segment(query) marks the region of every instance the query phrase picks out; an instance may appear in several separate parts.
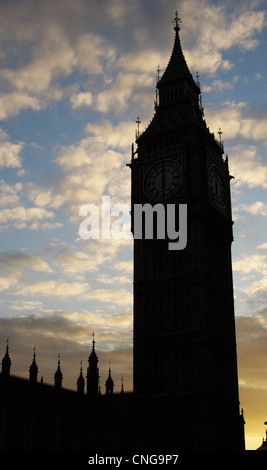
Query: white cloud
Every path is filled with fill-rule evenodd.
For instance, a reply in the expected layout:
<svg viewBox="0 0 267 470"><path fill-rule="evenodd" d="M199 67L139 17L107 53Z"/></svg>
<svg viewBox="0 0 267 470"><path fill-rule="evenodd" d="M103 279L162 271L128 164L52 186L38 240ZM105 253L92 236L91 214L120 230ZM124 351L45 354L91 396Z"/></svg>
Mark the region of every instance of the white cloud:
<svg viewBox="0 0 267 470"><path fill-rule="evenodd" d="M41 187L32 182L28 182L25 186L27 193L28 199L32 202L34 202L36 206L40 207L44 207L51 204L53 200L52 189L50 188L45 187Z"/></svg>
<svg viewBox="0 0 267 470"><path fill-rule="evenodd" d="M116 51L115 47L104 38L98 35L92 34L84 34L79 37L77 43L76 52L77 62L77 66L90 75L99 75L104 73L105 69L109 67L111 63L115 60L116 55Z"/></svg>
<svg viewBox="0 0 267 470"><path fill-rule="evenodd" d="M251 284L247 287L242 290L249 296L252 296L253 294L261 292L265 292L266 294L267 288L267 280L266 278L262 278L262 279L256 281Z"/></svg>
<svg viewBox="0 0 267 470"><path fill-rule="evenodd" d="M39 98L35 96L31 96L29 93L17 91L12 91L12 92L0 94L0 119L3 120L11 116L17 115L22 110L26 109L30 109L38 111L42 108L42 104Z"/></svg>
<svg viewBox="0 0 267 470"><path fill-rule="evenodd" d="M242 121L242 113L244 109L248 105L244 102L237 103L233 101L234 102L226 102L223 108L218 109L218 107L214 108L209 107L205 109L205 114L207 122L210 128L213 132L217 133L220 127L222 130L224 135L229 139L233 138L241 133Z"/></svg>
<svg viewBox="0 0 267 470"><path fill-rule="evenodd" d="M16 183L15 185L11 185L7 183L3 180L0 180L0 206L4 207L9 206L13 206L19 202L20 198L20 194L22 190L22 184L20 183Z"/></svg>
<svg viewBox="0 0 267 470"><path fill-rule="evenodd" d="M89 272L93 272L97 270L98 266L98 262L96 256L89 255L83 252L73 251L69 249L65 248L61 248L58 252L54 257L54 262L58 268L59 268L66 274L72 274L70 275L76 274L80 275Z"/></svg>
<svg viewBox="0 0 267 470"><path fill-rule="evenodd" d="M262 244L257 246L256 248L259 249L267 249L267 242Z"/></svg>
<svg viewBox="0 0 267 470"><path fill-rule="evenodd" d="M22 227L25 228L27 223L42 219L54 219L54 213L43 208L37 207L32 207L26 208L20 205L15 207L2 209L0 212L0 224L5 225L11 225L18 228Z"/></svg>
<svg viewBox="0 0 267 470"><path fill-rule="evenodd" d="M58 297L65 298L79 296L84 296L88 293L89 285L86 283L74 282L70 283L63 280L48 280L44 281L34 282L30 284L19 285L15 295L28 296L33 296Z"/></svg>
<svg viewBox="0 0 267 470"><path fill-rule="evenodd" d="M245 273L245 274L253 272L253 271L262 274L266 274L267 272L267 264L266 266L267 259L267 255L260 253L253 253L249 255L244 255L238 258L233 261L233 267L234 271L239 271Z"/></svg>
<svg viewBox="0 0 267 470"><path fill-rule="evenodd" d="M190 43L194 38L194 48L184 50L190 67L205 73L213 74L220 68L226 71L233 67L233 64L223 57L223 52L235 46L248 50L254 49L258 44L255 34L261 31L265 25L265 11L243 10L239 8L233 9L231 16L228 13L223 4L215 5L208 2L203 2L200 8L198 0L188 0L182 3L181 15L185 20L185 38Z"/></svg>
<svg viewBox="0 0 267 470"><path fill-rule="evenodd" d="M4 291L12 288L16 286L21 276L21 273L17 272L12 272L2 277L1 275L0 280L0 291Z"/></svg>
<svg viewBox="0 0 267 470"><path fill-rule="evenodd" d="M29 301L20 300L16 301L13 301L10 306L10 307L12 310L21 311L33 311L31 310L37 311L41 310L43 306L42 302L38 301Z"/></svg>
<svg viewBox="0 0 267 470"><path fill-rule="evenodd" d="M13 271L27 268L35 272L51 273L52 269L49 265L47 261L40 255L34 254L29 253L24 250L18 250L14 251L11 251L0 253L0 264L1 270Z"/></svg>
<svg viewBox="0 0 267 470"><path fill-rule="evenodd" d="M0 167L16 168L21 167L21 154L23 147L24 143L22 142L16 143L12 143L9 139L9 137L6 132L0 129Z"/></svg>
<svg viewBox="0 0 267 470"><path fill-rule="evenodd" d="M267 205L261 201L257 201L257 202L249 204L245 204L239 205L235 207L235 210L240 211L244 211L249 213L253 215L260 215L264 216L267 215Z"/></svg>
<svg viewBox="0 0 267 470"><path fill-rule="evenodd" d="M126 305L132 305L132 293L123 289L97 289L91 291L87 293L86 298L91 299L98 300L98 301L110 304L110 308L115 305L123 306Z"/></svg>
<svg viewBox="0 0 267 470"><path fill-rule="evenodd" d="M258 151L257 147L250 145L241 144L236 146L229 148L229 158L231 174L233 174L235 178L234 182L232 184L237 187L244 185L248 185L249 188L257 187L259 186L265 189L267 188L267 167L258 155Z"/></svg>
<svg viewBox="0 0 267 470"><path fill-rule="evenodd" d="M122 284L127 284L131 282L131 281L130 277L126 276L118 276L112 275L111 277L106 274L100 274L96 279L97 281L106 285L117 284L115 285Z"/></svg>
<svg viewBox="0 0 267 470"><path fill-rule="evenodd" d="M70 101L72 109L76 109L85 106L91 106L93 99L91 92L80 92L76 94L71 96Z"/></svg>
<svg viewBox="0 0 267 470"><path fill-rule="evenodd" d="M104 114L112 109L115 114L125 111L131 101L136 98L136 94L141 95L142 90L145 89L151 90L153 83L153 79L150 74L140 73L129 73L119 72L111 86L97 95L96 100L96 109Z"/></svg>
<svg viewBox="0 0 267 470"><path fill-rule="evenodd" d="M55 161L66 174L53 186L53 201L51 207L59 207L64 205L70 217L70 220L78 226L81 221L79 217L79 209L82 204L93 203L97 205L101 204L103 195L112 195L120 190L120 196L125 198L126 192L129 197L130 174L125 165L125 156L112 148L113 145L121 146L125 146L125 138L118 138L118 128L112 137L112 125L107 126L107 134L101 133L102 123L99 128L98 125L89 125L86 130L96 135L87 136L80 141L78 145L63 146L58 149L58 155ZM122 129L127 127L122 124L118 126ZM127 188L124 187L127 181ZM130 148L129 155L128 162L130 157ZM113 190L117 187L117 191Z"/></svg>
<svg viewBox="0 0 267 470"><path fill-rule="evenodd" d="M46 37L42 37L41 41L34 45L32 56L27 64L16 68L7 68L1 70L1 77L14 87L15 91L23 91L32 94L42 94L48 90L53 81L59 77L63 77L70 74L76 61L73 49L69 46L67 37L61 30L52 24L47 31Z"/></svg>
<svg viewBox="0 0 267 470"><path fill-rule="evenodd" d="M121 149L127 149L129 152L130 146L130 142L133 140L136 127L136 123L129 121L121 121L116 125L112 124L109 120L105 119L101 121L93 123L88 123L85 129L86 133L93 135L99 142L103 143L108 147L116 148Z"/></svg>

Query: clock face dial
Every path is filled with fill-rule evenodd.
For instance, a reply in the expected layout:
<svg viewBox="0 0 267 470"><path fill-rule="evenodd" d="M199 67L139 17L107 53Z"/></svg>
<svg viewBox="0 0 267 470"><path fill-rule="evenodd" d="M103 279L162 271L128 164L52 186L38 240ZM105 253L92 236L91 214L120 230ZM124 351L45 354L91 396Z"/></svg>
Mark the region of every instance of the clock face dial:
<svg viewBox="0 0 267 470"><path fill-rule="evenodd" d="M175 162L171 160L162 160L153 166L148 172L145 179L145 191L148 197L156 201L165 200L169 198L175 194L181 186L182 182L182 173L181 166Z"/></svg>
<svg viewBox="0 0 267 470"><path fill-rule="evenodd" d="M225 184L222 176L220 172L216 166L212 165L209 170L209 177L210 193L212 198L217 205L221 207L224 207L226 203L226 195Z"/></svg>

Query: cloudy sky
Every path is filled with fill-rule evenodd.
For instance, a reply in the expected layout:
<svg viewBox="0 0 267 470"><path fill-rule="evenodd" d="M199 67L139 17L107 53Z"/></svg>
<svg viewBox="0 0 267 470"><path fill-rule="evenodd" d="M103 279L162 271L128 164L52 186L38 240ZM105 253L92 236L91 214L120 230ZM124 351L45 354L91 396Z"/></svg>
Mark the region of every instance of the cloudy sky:
<svg viewBox="0 0 267 470"><path fill-rule="evenodd" d="M95 203L101 211L101 196L110 196L112 206L117 203L130 204L130 170L126 165L131 159L131 145L135 138L137 116L141 119L140 131L144 130L153 116L157 67L164 71L172 50L174 35L171 22L177 9L182 20L181 39L185 56L194 78L199 71L206 123L217 136L220 127L232 175L232 194L234 226L233 262L241 408L245 410L247 449L254 449L260 445L265 430L267 391L267 241L266 219L267 161L266 155L267 129L267 7L265 0L134 0L130 2L121 0L24 0L0 0L0 232L1 242L0 265L0 347L3 355L8 336L13 374L27 376L35 344L39 375L51 384L60 352L64 386L75 389L81 360L85 374L94 330L103 391L110 360L116 390L120 389L121 375L127 391L132 389L132 239L116 239L82 240L79 234L79 225L84 218L78 214L82 204Z"/></svg>

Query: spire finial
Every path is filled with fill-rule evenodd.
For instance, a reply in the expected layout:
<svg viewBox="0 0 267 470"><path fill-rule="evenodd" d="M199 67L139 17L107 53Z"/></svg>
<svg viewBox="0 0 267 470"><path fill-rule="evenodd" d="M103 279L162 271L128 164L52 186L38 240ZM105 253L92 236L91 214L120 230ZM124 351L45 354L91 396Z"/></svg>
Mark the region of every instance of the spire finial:
<svg viewBox="0 0 267 470"><path fill-rule="evenodd" d="M32 363L29 369L29 378L32 383L37 383L38 367L36 363L36 346L34 346L33 349L33 358Z"/></svg>
<svg viewBox="0 0 267 470"><path fill-rule="evenodd" d="M174 29L176 32L176 34L179 30L180 32L180 23L182 22L180 18L178 16L178 12L176 9L175 13L175 17L173 21L172 22L173 26L174 24Z"/></svg>
<svg viewBox="0 0 267 470"><path fill-rule="evenodd" d="M9 337L7 337L6 351L5 355L2 360L2 374L6 376L8 376L10 373L11 364L11 360L9 356Z"/></svg>
<svg viewBox="0 0 267 470"><path fill-rule="evenodd" d="M92 335L93 337L93 342L92 340L93 347L94 348L92 348L94 352L95 350L95 333L94 331Z"/></svg>
<svg viewBox="0 0 267 470"><path fill-rule="evenodd" d="M136 122L137 125L136 138L138 138L140 134L139 129L140 124L141 124L140 118L138 115Z"/></svg>
<svg viewBox="0 0 267 470"><path fill-rule="evenodd" d="M9 347L9 337L7 337L6 344L7 342L6 347L6 352L8 355Z"/></svg>
<svg viewBox="0 0 267 470"><path fill-rule="evenodd" d="M222 132L220 126L218 131L220 142L221 143L222 142L221 135L222 137Z"/></svg>

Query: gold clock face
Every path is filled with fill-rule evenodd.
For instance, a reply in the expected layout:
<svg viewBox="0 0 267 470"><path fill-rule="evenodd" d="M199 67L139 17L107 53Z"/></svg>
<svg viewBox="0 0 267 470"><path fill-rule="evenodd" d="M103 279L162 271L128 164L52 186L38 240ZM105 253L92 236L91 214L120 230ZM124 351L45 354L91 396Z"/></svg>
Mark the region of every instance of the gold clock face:
<svg viewBox="0 0 267 470"><path fill-rule="evenodd" d="M179 164L172 160L162 160L149 169L146 175L145 180L145 192L149 198L155 201L159 201L168 199L175 195L181 186L182 182L182 170Z"/></svg>
<svg viewBox="0 0 267 470"><path fill-rule="evenodd" d="M209 170L209 180L210 194L213 201L219 206L223 208L226 204L226 194L225 183L220 171L215 165L212 165Z"/></svg>

